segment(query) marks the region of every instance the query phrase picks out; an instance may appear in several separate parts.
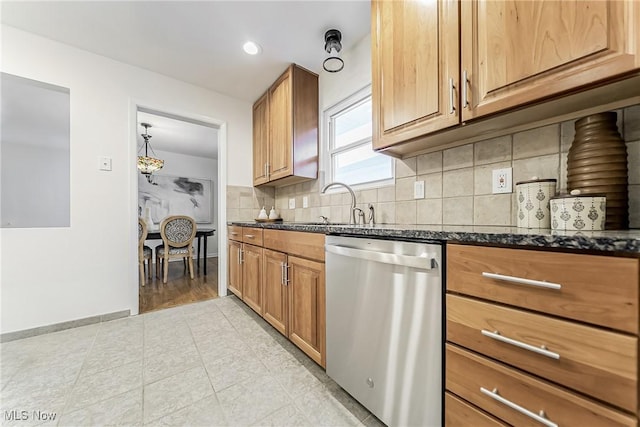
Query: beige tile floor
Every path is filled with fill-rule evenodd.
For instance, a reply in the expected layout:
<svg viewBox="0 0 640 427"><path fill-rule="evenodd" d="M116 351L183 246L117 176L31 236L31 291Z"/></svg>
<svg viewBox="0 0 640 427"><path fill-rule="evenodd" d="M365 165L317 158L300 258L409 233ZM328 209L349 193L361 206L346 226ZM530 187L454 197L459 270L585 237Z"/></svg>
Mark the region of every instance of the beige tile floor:
<svg viewBox="0 0 640 427"><path fill-rule="evenodd" d="M30 426L34 425L85 426L107 425L146 426L382 426L380 422L329 378L324 371L235 297L226 297L102 323L1 344L0 373L0 413L2 425ZM47 414L55 414L55 420L47 419Z"/></svg>

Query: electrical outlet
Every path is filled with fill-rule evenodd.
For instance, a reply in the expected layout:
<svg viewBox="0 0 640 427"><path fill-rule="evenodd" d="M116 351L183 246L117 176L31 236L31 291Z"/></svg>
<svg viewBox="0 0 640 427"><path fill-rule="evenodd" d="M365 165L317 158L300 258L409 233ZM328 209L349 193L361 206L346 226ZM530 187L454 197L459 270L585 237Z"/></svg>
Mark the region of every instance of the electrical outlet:
<svg viewBox="0 0 640 427"><path fill-rule="evenodd" d="M305 208L308 208L309 206L309 200L308 196L303 196L303 202L302 200L303 206L301 207Z"/></svg>
<svg viewBox="0 0 640 427"><path fill-rule="evenodd" d="M508 193L512 193L512 168L505 168L501 169L494 169L492 172L492 194Z"/></svg>
<svg viewBox="0 0 640 427"><path fill-rule="evenodd" d="M414 184L414 199L423 199L425 195L425 188L424 181L416 181Z"/></svg>
<svg viewBox="0 0 640 427"><path fill-rule="evenodd" d="M290 198L289 201L289 205L288 203L289 209L295 209L296 204L295 203L295 198Z"/></svg>

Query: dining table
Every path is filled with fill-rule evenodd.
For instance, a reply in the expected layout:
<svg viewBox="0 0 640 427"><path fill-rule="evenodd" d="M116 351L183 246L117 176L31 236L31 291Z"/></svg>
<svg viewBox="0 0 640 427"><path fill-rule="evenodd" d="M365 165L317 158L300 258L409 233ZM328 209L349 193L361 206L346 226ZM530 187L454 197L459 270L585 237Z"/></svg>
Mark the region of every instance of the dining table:
<svg viewBox="0 0 640 427"><path fill-rule="evenodd" d="M204 249L203 274L207 276L207 264L206 260L207 254L207 243L208 237L213 236L216 230L213 228L197 228L195 238L198 242L197 253L197 271L199 271L200 265L200 258L201 240L204 239ZM162 239L160 229L156 230L148 230L147 240L155 240Z"/></svg>

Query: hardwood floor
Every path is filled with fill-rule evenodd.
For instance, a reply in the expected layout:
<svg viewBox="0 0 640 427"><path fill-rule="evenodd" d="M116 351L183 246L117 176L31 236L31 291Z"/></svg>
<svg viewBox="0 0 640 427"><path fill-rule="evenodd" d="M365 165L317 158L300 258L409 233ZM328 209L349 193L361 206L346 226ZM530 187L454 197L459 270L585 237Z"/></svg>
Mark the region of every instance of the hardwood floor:
<svg viewBox="0 0 640 427"><path fill-rule="evenodd" d="M139 285L139 312L143 313L193 302L211 299L218 297L217 291L218 257L207 258L207 276L203 274L202 263L198 272L194 261L194 280L189 279L188 270L185 270L182 262L176 261L169 263L168 281L163 285L161 277L156 278L154 264L152 264L152 279L146 278L146 283L144 287Z"/></svg>

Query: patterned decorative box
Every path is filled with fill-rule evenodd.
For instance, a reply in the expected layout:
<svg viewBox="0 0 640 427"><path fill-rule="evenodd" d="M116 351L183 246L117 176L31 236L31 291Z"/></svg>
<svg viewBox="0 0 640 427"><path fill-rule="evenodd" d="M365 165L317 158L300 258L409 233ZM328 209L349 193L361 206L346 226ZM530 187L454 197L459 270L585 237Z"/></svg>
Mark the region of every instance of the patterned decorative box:
<svg viewBox="0 0 640 427"><path fill-rule="evenodd" d="M551 219L550 206L550 200L556 193L556 179L538 179L535 177L530 180L516 183L516 194L518 207L517 216L517 227L528 228L550 228Z"/></svg>
<svg viewBox="0 0 640 427"><path fill-rule="evenodd" d="M604 230L606 217L606 196L599 194L580 195L578 190L574 190L568 195L557 196L551 199L551 212L552 216L551 227L554 230L575 230L579 231Z"/></svg>

